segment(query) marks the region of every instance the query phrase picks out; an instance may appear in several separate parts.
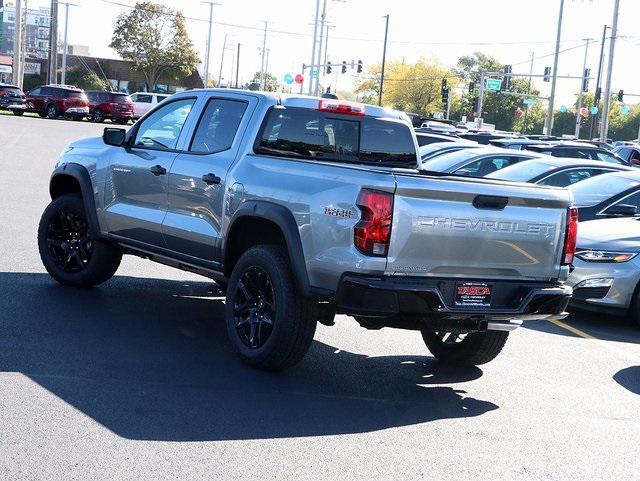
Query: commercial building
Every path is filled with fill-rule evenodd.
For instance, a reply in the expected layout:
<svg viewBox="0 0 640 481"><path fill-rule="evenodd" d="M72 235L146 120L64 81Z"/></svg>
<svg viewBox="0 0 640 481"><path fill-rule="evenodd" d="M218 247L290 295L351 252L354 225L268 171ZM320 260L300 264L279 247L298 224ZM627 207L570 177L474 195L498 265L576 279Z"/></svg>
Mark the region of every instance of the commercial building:
<svg viewBox="0 0 640 481"><path fill-rule="evenodd" d="M49 33L51 16L49 7L40 7L37 9L27 9L25 18L26 22L25 50L27 58L46 59L48 56L49 44ZM15 27L16 21L15 14L16 12L15 5L12 1L0 0L0 55L13 56Z"/></svg>

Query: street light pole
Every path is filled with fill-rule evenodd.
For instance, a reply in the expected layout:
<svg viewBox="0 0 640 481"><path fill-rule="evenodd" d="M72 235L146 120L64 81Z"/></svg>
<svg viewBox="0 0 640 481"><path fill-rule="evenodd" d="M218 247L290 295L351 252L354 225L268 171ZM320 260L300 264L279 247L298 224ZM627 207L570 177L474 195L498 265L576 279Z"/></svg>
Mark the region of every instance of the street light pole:
<svg viewBox="0 0 640 481"><path fill-rule="evenodd" d="M386 18L385 25L385 30L383 52L382 58L381 75L379 92L378 105L381 106L382 104L382 99L384 82L384 78L386 57L387 43L388 35L389 17L389 13L382 18Z"/></svg>
<svg viewBox="0 0 640 481"><path fill-rule="evenodd" d="M23 58L21 57L22 47L21 49L22 41L22 30L24 27L22 23L22 5L21 0L15 0L15 23L13 55L12 62L12 81L16 86L21 87L22 85L22 79L20 76L20 72L22 69Z"/></svg>
<svg viewBox="0 0 640 481"><path fill-rule="evenodd" d="M49 43L49 63L48 81L51 85L57 83L57 59L58 25L58 0L51 0L50 9L50 20Z"/></svg>
<svg viewBox="0 0 640 481"><path fill-rule="evenodd" d="M240 58L240 54L241 44L239 43L237 44L236 65L236 69L235 86L236 90L239 86L239 81L238 83L239 77Z"/></svg>
<svg viewBox="0 0 640 481"><path fill-rule="evenodd" d="M265 67L266 42L268 23L266 20L265 23L263 38L262 54L261 63L261 84L262 82L261 90L266 90Z"/></svg>
<svg viewBox="0 0 640 481"><path fill-rule="evenodd" d="M610 108L611 86L613 70L613 66L615 46L619 13L620 0L615 0L614 7L611 38L609 46L609 50L607 74L607 78L605 86L602 121L602 128L600 134L600 139L602 142L606 142L608 136Z"/></svg>
<svg viewBox="0 0 640 481"><path fill-rule="evenodd" d="M529 73L528 86L527 93L529 94L531 93L531 89L533 70L535 56L534 52L531 52L530 72ZM526 134L527 126L527 120L529 111L531 107L530 105L527 105L524 116L523 123L523 133Z"/></svg>
<svg viewBox="0 0 640 481"><path fill-rule="evenodd" d="M61 2L65 7L65 26L63 42L62 66L61 69L61 84L65 85L66 81L66 71L67 61L68 39L68 31L69 9L70 6L77 6L74 4Z"/></svg>
<svg viewBox="0 0 640 481"><path fill-rule="evenodd" d="M316 59L317 33L318 26L319 20L320 0L316 0L316 4L314 21L314 25L313 38L311 59L310 68L310 78L308 91L308 95L313 95L314 77L313 79L314 66Z"/></svg>
<svg viewBox="0 0 640 481"><path fill-rule="evenodd" d="M563 12L564 10L564 0L560 0L560 4L557 29L557 34L552 77L551 93L549 99L547 116L545 126L546 134L551 135L553 124L554 106L555 94L557 79L557 74L559 55L561 36Z"/></svg>
<svg viewBox="0 0 640 481"><path fill-rule="evenodd" d="M209 5L209 17L208 34L208 38L206 46L205 58L204 71L204 87L207 88L209 79L209 64L210 54L212 35L213 11L214 5L219 5L221 4L212 1L202 2Z"/></svg>
<svg viewBox="0 0 640 481"><path fill-rule="evenodd" d="M606 39L606 32L609 27L606 25L604 25L601 44L597 76L594 100L595 107L599 109L600 99L600 96L597 95L600 90L602 77L602 71L604 60L604 50ZM597 123L599 115L599 110L596 114L591 117L591 122L589 135L589 139L592 139L594 136L594 128ZM599 136L599 130L598 133Z"/></svg>
<svg viewBox="0 0 640 481"><path fill-rule="evenodd" d="M223 46L221 56L221 61L218 80L217 87L221 89L222 81L222 76L224 61L226 46L226 45L228 34L225 33L223 44Z"/></svg>
<svg viewBox="0 0 640 481"><path fill-rule="evenodd" d="M576 118L575 135L576 139L580 139L581 117L580 111L582 107L583 95L583 86L586 81L586 78L583 78L580 87L577 105ZM588 52L589 46L591 39L586 39L585 51L583 65L583 75L585 75L587 62Z"/></svg>
<svg viewBox="0 0 640 481"><path fill-rule="evenodd" d="M326 6L327 0L323 0L323 8L322 6L320 33L317 60L316 65L320 65L322 62L322 55L325 26L326 14ZM315 79L314 93L317 97L319 91L320 73L319 71L320 67L317 67L318 73Z"/></svg>

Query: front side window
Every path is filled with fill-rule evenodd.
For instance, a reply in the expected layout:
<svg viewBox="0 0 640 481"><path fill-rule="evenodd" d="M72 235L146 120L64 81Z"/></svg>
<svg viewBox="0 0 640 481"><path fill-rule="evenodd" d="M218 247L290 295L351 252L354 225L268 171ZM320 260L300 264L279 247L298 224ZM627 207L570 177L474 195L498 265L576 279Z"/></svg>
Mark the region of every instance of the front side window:
<svg viewBox="0 0 640 481"><path fill-rule="evenodd" d="M588 179L594 175L598 175L604 171L596 169L570 169L572 170L562 171L552 175L545 179L539 182L539 184L560 187L564 187Z"/></svg>
<svg viewBox="0 0 640 481"><path fill-rule="evenodd" d="M36 88L30 91L29 95L34 96L36 96L41 95L42 89L42 88L38 87L40 88Z"/></svg>
<svg viewBox="0 0 640 481"><path fill-rule="evenodd" d="M138 94L135 97L134 101L140 103L152 103L152 95L144 94Z"/></svg>
<svg viewBox="0 0 640 481"><path fill-rule="evenodd" d="M640 211L640 192L637 192L627 197L620 200L613 205L631 205L636 206Z"/></svg>
<svg viewBox="0 0 640 481"><path fill-rule="evenodd" d="M595 151L594 153L595 155L595 159L600 160L606 162L617 164L622 164L621 160L615 156L606 152L599 151Z"/></svg>
<svg viewBox="0 0 640 481"><path fill-rule="evenodd" d="M135 146L163 150L170 150L175 149L182 129L195 101L194 99L185 99L172 102L156 110L141 123L136 134Z"/></svg>
<svg viewBox="0 0 640 481"><path fill-rule="evenodd" d="M518 160L510 157L494 156L490 157L487 157L471 163L454 172L457 174L478 177L482 177L502 169L517 161Z"/></svg>
<svg viewBox="0 0 640 481"><path fill-rule="evenodd" d="M211 153L224 151L230 148L234 139L239 125L247 107L247 103L243 101L239 101L222 99L210 99L201 118L191 144L190 151L200 153Z"/></svg>
<svg viewBox="0 0 640 481"><path fill-rule="evenodd" d="M297 108L275 108L270 112L256 146L256 152L269 155L296 157L321 160L373 164L394 167L416 168L417 160L415 146L410 128L403 123L385 119L334 115L311 109Z"/></svg>
<svg viewBox="0 0 640 481"><path fill-rule="evenodd" d="M627 190L638 186L640 182L632 178L625 177L625 174L610 174L593 177L573 185L569 188L573 195L576 206L591 206L599 204Z"/></svg>

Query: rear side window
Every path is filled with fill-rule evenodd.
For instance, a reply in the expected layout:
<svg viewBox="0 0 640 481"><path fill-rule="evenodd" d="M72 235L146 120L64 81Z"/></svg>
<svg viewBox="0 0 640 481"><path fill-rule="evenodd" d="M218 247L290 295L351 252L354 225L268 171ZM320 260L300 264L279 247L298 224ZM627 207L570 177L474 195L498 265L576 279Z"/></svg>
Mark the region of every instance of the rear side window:
<svg viewBox="0 0 640 481"><path fill-rule="evenodd" d="M247 103L242 101L229 100L225 99L210 99L200 120L191 145L190 151L200 153L211 153L224 151L230 148L234 139L239 125L247 107Z"/></svg>
<svg viewBox="0 0 640 481"><path fill-rule="evenodd" d="M21 91L19 88L9 87L0 87L0 92L10 95L21 95Z"/></svg>
<svg viewBox="0 0 640 481"><path fill-rule="evenodd" d="M328 161L336 161L373 164L394 167L416 168L417 159L414 141L409 127L403 123L387 119L326 114L317 110L298 108L274 108L269 113L255 148L257 153L269 155L295 157Z"/></svg>

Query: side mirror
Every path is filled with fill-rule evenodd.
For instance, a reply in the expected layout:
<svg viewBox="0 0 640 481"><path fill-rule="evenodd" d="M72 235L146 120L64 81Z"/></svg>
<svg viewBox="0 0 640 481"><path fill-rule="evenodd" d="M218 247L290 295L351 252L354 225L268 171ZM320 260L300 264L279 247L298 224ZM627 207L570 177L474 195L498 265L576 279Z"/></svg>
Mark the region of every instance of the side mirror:
<svg viewBox="0 0 640 481"><path fill-rule="evenodd" d="M126 136L126 130L121 128L105 127L103 134L103 142L107 145L115 146L116 147L120 147L125 144Z"/></svg>
<svg viewBox="0 0 640 481"><path fill-rule="evenodd" d="M621 204L617 204L619 205L614 205L606 209L603 214L611 216L632 217L637 214L637 207L633 205Z"/></svg>

